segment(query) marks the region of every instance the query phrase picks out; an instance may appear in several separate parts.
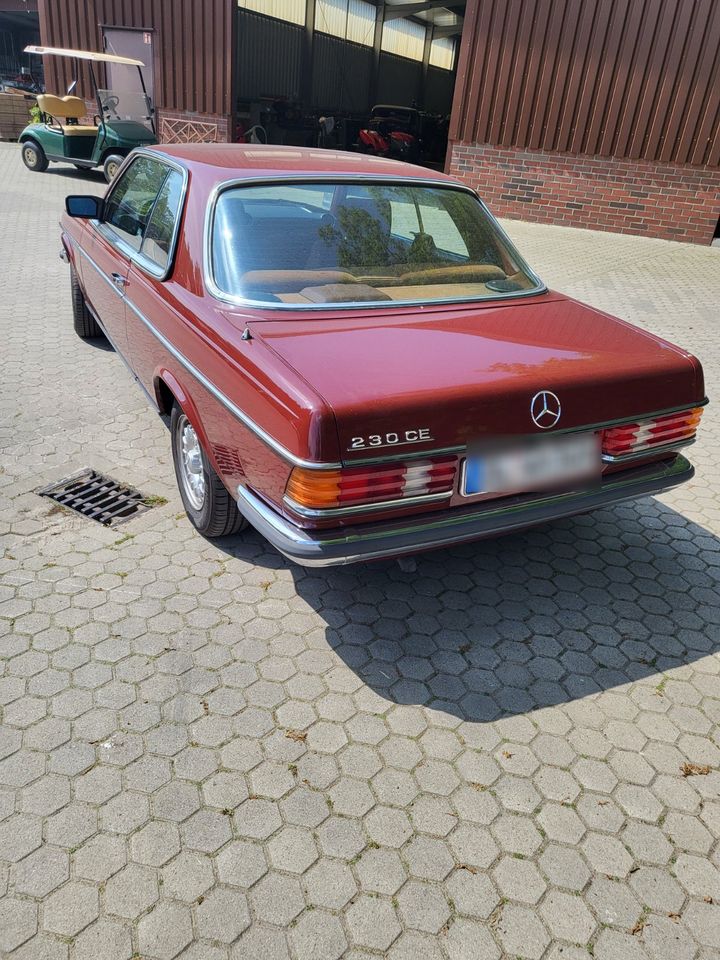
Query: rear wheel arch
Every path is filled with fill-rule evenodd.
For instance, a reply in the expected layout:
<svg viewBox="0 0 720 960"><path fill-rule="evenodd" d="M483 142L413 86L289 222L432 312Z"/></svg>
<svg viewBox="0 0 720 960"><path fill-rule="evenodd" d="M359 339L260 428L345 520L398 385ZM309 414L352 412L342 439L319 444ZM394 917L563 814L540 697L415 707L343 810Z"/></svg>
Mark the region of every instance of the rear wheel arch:
<svg viewBox="0 0 720 960"><path fill-rule="evenodd" d="M160 413L167 416L171 415L173 405L177 404L186 415L197 435L208 457L214 461L211 445L196 406L190 395L183 385L171 370L161 369L155 375L153 384L155 399Z"/></svg>

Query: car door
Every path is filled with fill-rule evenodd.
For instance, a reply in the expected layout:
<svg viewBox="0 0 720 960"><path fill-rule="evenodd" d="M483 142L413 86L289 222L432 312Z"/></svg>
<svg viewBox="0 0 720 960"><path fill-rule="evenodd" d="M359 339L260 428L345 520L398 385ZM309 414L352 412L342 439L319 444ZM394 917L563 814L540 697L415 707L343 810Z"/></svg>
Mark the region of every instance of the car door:
<svg viewBox="0 0 720 960"><path fill-rule="evenodd" d="M91 269L83 271L87 298L98 316L109 338L118 351L128 360L128 349L126 300L131 261L139 255L146 227L168 169L152 157L138 155L125 169L116 180L107 195L102 221L93 221L87 252Z"/></svg>

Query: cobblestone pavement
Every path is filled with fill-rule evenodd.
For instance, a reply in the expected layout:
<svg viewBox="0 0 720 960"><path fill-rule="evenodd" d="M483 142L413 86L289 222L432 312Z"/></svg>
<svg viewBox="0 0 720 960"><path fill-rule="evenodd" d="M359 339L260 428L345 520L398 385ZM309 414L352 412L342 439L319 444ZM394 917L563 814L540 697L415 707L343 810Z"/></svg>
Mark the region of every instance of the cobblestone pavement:
<svg viewBox="0 0 720 960"><path fill-rule="evenodd" d="M213 545L198 537L184 517L171 473L168 434L112 351L74 338L71 325L67 267L58 260L58 216L65 193L102 190L99 178L57 168L41 176L25 172L15 144L0 146L0 404L0 956L18 960L171 960L371 960L492 960L499 957L562 960L708 960L720 957L720 490L718 486L718 413L710 406L692 457L699 470L695 481L674 493L499 540L423 556L413 574L392 563L335 571L306 572L283 561L254 534ZM511 222L509 230L548 282L694 349L704 362L710 394L717 380L720 250ZM167 501L114 532L52 508L33 491L85 465L105 471Z"/></svg>

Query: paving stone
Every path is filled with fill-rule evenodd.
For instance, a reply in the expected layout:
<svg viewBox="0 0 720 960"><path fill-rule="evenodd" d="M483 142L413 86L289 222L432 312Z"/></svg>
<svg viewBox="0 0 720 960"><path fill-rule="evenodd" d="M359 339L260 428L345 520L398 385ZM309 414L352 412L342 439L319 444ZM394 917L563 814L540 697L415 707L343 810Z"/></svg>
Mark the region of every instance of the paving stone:
<svg viewBox="0 0 720 960"><path fill-rule="evenodd" d="M605 925L611 925L632 929L641 916L643 906L634 893L627 884L606 876L594 876L589 887L586 898L601 923Z"/></svg>
<svg viewBox="0 0 720 960"><path fill-rule="evenodd" d="M180 831L183 844L189 848L209 853L219 849L231 838L232 834L230 819L227 815L204 809L194 814L180 826Z"/></svg>
<svg viewBox="0 0 720 960"><path fill-rule="evenodd" d="M352 941L359 946L385 952L402 931L396 913L392 905L386 901L366 895L361 895L353 901L346 913L346 919Z"/></svg>
<svg viewBox="0 0 720 960"><path fill-rule="evenodd" d="M397 896L399 914L406 926L412 929L420 930L428 933L437 934L447 921L450 915L450 907L446 898L437 886L414 880L410 880L403 887Z"/></svg>
<svg viewBox="0 0 720 960"><path fill-rule="evenodd" d="M0 850L2 854L2 859L12 862L20 861L34 850L40 847L42 840L42 823L37 817L21 814L17 814L0 823Z"/></svg>
<svg viewBox="0 0 720 960"><path fill-rule="evenodd" d="M404 856L412 875L420 879L441 881L445 879L454 867L455 861L446 844L439 840L427 837L414 837L408 844L404 851Z"/></svg>
<svg viewBox="0 0 720 960"><path fill-rule="evenodd" d="M135 864L129 864L109 879L106 885L104 899L106 908L109 913L130 919L136 918L146 911L158 898L158 888L155 871L153 869Z"/></svg>
<svg viewBox="0 0 720 960"><path fill-rule="evenodd" d="M133 953L131 932L130 927L118 921L101 918L84 930L75 940L73 946L73 954L74 960L130 960Z"/></svg>
<svg viewBox="0 0 720 960"><path fill-rule="evenodd" d="M447 881L447 891L452 902L459 913L471 917L487 920L500 902L500 895L488 876L479 872L475 868L459 867Z"/></svg>
<svg viewBox="0 0 720 960"><path fill-rule="evenodd" d="M139 921L137 931L137 942L142 955L160 960L171 960L192 941L192 927L189 909L179 904L164 902L155 906L152 911Z"/></svg>
<svg viewBox="0 0 720 960"><path fill-rule="evenodd" d="M303 874L318 857L318 851L310 832L294 827L285 827L276 834L268 843L268 850L271 863L277 869L296 874Z"/></svg>
<svg viewBox="0 0 720 960"><path fill-rule="evenodd" d="M31 902L12 897L5 897L0 900L0 950L9 953L32 937L37 929L37 906Z"/></svg>
<svg viewBox="0 0 720 960"><path fill-rule="evenodd" d="M508 955L524 957L530 960L539 960L550 942L550 938L539 918L535 912L526 907L510 904L506 904L503 908L496 929L504 949Z"/></svg>
<svg viewBox="0 0 720 960"><path fill-rule="evenodd" d="M291 931L289 937L298 960L339 960L343 955L347 946L347 940L342 925L337 917L322 910L314 910L303 915Z"/></svg>
<svg viewBox="0 0 720 960"><path fill-rule="evenodd" d="M45 899L43 907L43 925L47 931L68 937L74 937L99 916L98 894L95 886L87 882L71 881Z"/></svg>
<svg viewBox="0 0 720 960"><path fill-rule="evenodd" d="M180 840L178 828L175 824L163 822L151 822L130 838L130 857L135 862L157 867L161 866L169 861L180 849Z"/></svg>
<svg viewBox="0 0 720 960"><path fill-rule="evenodd" d="M276 803L269 800L249 798L237 809L233 818L234 829L239 835L254 839L266 839L280 827L282 820Z"/></svg>
<svg viewBox="0 0 720 960"><path fill-rule="evenodd" d="M358 878L363 890L373 893L392 895L400 888L407 878L407 874L399 855L395 851L384 848L365 850L359 860L356 867Z"/></svg>
<svg viewBox="0 0 720 960"><path fill-rule="evenodd" d="M579 897L561 891L551 890L540 907L540 912L552 935L557 938L579 944L586 944L596 928L596 924L590 912L583 902Z"/></svg>
<svg viewBox="0 0 720 960"><path fill-rule="evenodd" d="M66 942L60 941L51 936L40 933L28 940L21 946L16 949L12 955L13 960L68 960L69 954L69 947Z"/></svg>
<svg viewBox="0 0 720 960"><path fill-rule="evenodd" d="M255 916L260 920L282 926L289 924L304 908L305 904L300 884L298 880L271 871L262 878L253 888L250 892L249 897Z"/></svg>
<svg viewBox="0 0 720 960"><path fill-rule="evenodd" d="M630 878L630 884L641 901L651 909L659 912L676 913L681 909L685 896L681 887L666 871L656 867L648 867L644 866L635 871Z"/></svg>
<svg viewBox="0 0 720 960"><path fill-rule="evenodd" d="M349 860L358 855L365 846L367 841L358 822L352 819L332 816L317 829L317 836L320 848L325 855Z"/></svg>
<svg viewBox="0 0 720 960"><path fill-rule="evenodd" d="M524 903L533 904L537 902L546 890L546 884L535 865L529 861L504 856L493 869L492 874L498 888L505 898L518 901Z"/></svg>
<svg viewBox="0 0 720 960"><path fill-rule="evenodd" d="M233 841L221 850L215 861L219 879L224 883L249 888L268 871L268 867L263 849L259 844L246 841ZM211 868L208 867L208 875L212 874Z"/></svg>
<svg viewBox="0 0 720 960"><path fill-rule="evenodd" d="M632 859L620 842L615 838L593 833L587 835L581 845L582 850L591 867L601 873L621 878L627 876L633 864Z"/></svg>
<svg viewBox="0 0 720 960"><path fill-rule="evenodd" d="M290 954L288 949L286 936L283 931L258 923L254 924L242 935L232 949L231 954L232 960L275 960L290 960Z"/></svg>
<svg viewBox="0 0 720 960"><path fill-rule="evenodd" d="M349 867L338 861L322 858L315 863L303 876L303 886L308 903L314 906L325 907L331 910L341 910L357 891L357 885Z"/></svg>
<svg viewBox="0 0 720 960"><path fill-rule="evenodd" d="M468 864L481 869L487 869L497 857L500 851L488 829L462 824L448 837L448 843L458 863Z"/></svg>
<svg viewBox="0 0 720 960"><path fill-rule="evenodd" d="M68 879L69 873L69 858L65 851L48 846L45 846L35 851L15 865L12 870L14 893L41 899Z"/></svg>
<svg viewBox="0 0 720 960"><path fill-rule="evenodd" d="M584 889L590 877L591 873L584 860L576 850L554 844L548 844L539 859L539 865L545 876L555 885L579 892Z"/></svg>
<svg viewBox="0 0 720 960"><path fill-rule="evenodd" d="M126 848L122 838L101 834L93 837L72 854L72 860L74 875L82 879L92 880L98 883L102 883L122 868L126 862Z"/></svg>
<svg viewBox="0 0 720 960"><path fill-rule="evenodd" d="M227 887L217 886L197 907L195 913L196 928L201 938L230 944L250 925L250 916L245 896L240 891Z"/></svg>
<svg viewBox="0 0 720 960"><path fill-rule="evenodd" d="M463 919L457 919L451 925L442 946L449 960L473 960L478 957L489 960L498 960L500 952L489 931L479 923Z"/></svg>

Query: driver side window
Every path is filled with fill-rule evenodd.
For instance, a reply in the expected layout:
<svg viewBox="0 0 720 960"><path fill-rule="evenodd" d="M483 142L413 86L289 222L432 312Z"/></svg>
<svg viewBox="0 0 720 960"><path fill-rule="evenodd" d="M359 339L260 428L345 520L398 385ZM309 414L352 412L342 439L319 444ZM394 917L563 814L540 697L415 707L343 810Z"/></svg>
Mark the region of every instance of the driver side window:
<svg viewBox="0 0 720 960"><path fill-rule="evenodd" d="M127 245L138 252L158 194L169 172L169 168L147 157L138 157L124 172L115 185L106 203L103 223Z"/></svg>

